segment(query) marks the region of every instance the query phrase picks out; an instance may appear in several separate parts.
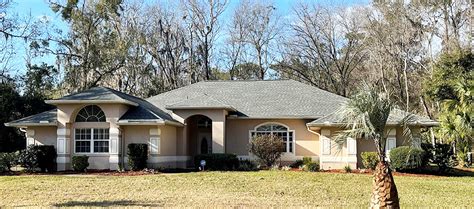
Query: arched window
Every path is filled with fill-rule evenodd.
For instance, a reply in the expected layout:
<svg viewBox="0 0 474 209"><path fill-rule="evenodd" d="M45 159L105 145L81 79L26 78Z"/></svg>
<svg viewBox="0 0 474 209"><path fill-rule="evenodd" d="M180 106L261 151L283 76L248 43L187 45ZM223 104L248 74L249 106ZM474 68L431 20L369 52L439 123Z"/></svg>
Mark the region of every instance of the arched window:
<svg viewBox="0 0 474 209"><path fill-rule="evenodd" d="M280 137L284 142L286 146L285 147L285 152L290 153L294 152L293 151L294 133L294 131L290 130L286 126L274 123L266 123L258 126L253 130L251 132L251 137L262 135L268 135Z"/></svg>
<svg viewBox="0 0 474 209"><path fill-rule="evenodd" d="M105 122L106 120L105 114L104 113L101 109L101 108L95 105L88 105L80 110L76 117L75 122Z"/></svg>

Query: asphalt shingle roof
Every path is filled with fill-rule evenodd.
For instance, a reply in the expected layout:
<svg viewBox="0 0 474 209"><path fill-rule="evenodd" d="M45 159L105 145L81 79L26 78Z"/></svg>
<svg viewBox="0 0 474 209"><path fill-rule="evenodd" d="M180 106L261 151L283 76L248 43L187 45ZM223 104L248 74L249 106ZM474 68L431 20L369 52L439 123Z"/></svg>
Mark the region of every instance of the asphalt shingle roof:
<svg viewBox="0 0 474 209"><path fill-rule="evenodd" d="M31 124L56 124L57 122L57 109L54 109L47 111L16 120L7 123L8 125L12 125Z"/></svg>
<svg viewBox="0 0 474 209"><path fill-rule="evenodd" d="M221 102L234 108L238 111L238 115L253 118L309 118L316 119L334 112L342 102L348 99L343 97L315 87L292 80L273 80L271 81L210 81L200 82L167 92L149 98L146 100L162 109L166 109L167 106L175 104L194 98L198 95L205 94Z"/></svg>
<svg viewBox="0 0 474 209"><path fill-rule="evenodd" d="M336 124L341 124L342 117L338 114L335 112L323 117L315 120L307 124L310 126L333 125ZM388 126L389 125L398 125L406 116L410 115L410 114L404 111L397 109L393 109L395 110L392 110L387 121ZM415 123L426 125L436 125L437 123L429 118L418 115L413 115L412 113L412 120L414 120L410 122L417 124Z"/></svg>
<svg viewBox="0 0 474 209"><path fill-rule="evenodd" d="M225 109L236 110L230 105L226 104L223 102L213 98L207 94L203 94L198 96L180 101L180 102L166 106L166 108L171 110L176 109L200 109L198 108L208 109L221 108Z"/></svg>

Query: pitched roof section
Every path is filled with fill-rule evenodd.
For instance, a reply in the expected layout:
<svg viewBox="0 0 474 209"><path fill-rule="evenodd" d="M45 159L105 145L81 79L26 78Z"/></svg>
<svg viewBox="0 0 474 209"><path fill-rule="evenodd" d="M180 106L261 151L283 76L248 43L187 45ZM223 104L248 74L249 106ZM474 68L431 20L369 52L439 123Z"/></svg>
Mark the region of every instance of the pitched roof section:
<svg viewBox="0 0 474 209"><path fill-rule="evenodd" d="M69 95L63 97L58 99L44 101L49 104L61 104L84 103L92 103L90 102L99 103L117 103L130 105L137 106L138 104L131 101L127 98L129 95L123 93L109 88L101 87L95 87L84 91Z"/></svg>
<svg viewBox="0 0 474 209"><path fill-rule="evenodd" d="M56 126L57 124L57 109L53 109L53 110L46 111L38 114L33 115L23 118L6 123L4 124L7 126L17 127L30 126Z"/></svg>
<svg viewBox="0 0 474 209"><path fill-rule="evenodd" d="M171 110L178 109L225 109L233 111L236 111L236 109L230 105L228 105L223 102L213 98L210 96L206 94L202 94L202 95L195 97L183 100L177 103L169 105L166 105L166 108Z"/></svg>
<svg viewBox="0 0 474 209"><path fill-rule="evenodd" d="M342 102L348 99L343 97L315 87L292 80L275 80L271 81L212 81L200 82L154 96L146 100L155 105L161 109L178 104L187 105L192 105L191 101L185 102L189 98L193 98L197 95L205 94L222 103L230 106L237 110L237 114L242 117L257 118L303 118L316 119L334 112ZM200 103L203 101L195 101Z"/></svg>
<svg viewBox="0 0 474 209"><path fill-rule="evenodd" d="M309 126L333 126L342 125L341 120L342 119L336 112L333 113L326 116L313 121L307 124ZM388 119L387 121L387 125L397 125L409 114L406 112L398 109L394 109L390 114ZM435 121L425 117L418 115L413 115L412 113L412 125L435 126L439 123Z"/></svg>

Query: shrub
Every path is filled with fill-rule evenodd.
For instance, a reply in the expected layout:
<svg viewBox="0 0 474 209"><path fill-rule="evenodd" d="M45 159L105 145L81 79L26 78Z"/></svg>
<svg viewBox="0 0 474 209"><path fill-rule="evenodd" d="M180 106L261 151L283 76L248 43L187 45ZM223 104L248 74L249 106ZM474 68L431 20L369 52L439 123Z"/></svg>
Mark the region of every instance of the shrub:
<svg viewBox="0 0 474 209"><path fill-rule="evenodd" d="M298 168L302 166L303 164L304 166L303 160L297 160L291 164L290 167L293 168Z"/></svg>
<svg viewBox="0 0 474 209"><path fill-rule="evenodd" d="M212 154L204 154L196 155L194 158L194 164L196 168L200 167L200 164L201 160L205 160L206 164L205 169L208 170L220 171L237 170L239 167L239 161L236 155L234 154L219 153L216 153Z"/></svg>
<svg viewBox="0 0 474 209"><path fill-rule="evenodd" d="M450 168L456 166L455 156L451 145L449 144L442 144L436 143L434 148L432 144L422 144L422 147L425 152L424 162L429 162L437 165L438 167L438 171L440 172L444 172L448 170Z"/></svg>
<svg viewBox="0 0 474 209"><path fill-rule="evenodd" d="M405 171L417 169L422 167L425 166L423 161L425 153L422 149L409 147L410 146L402 146L392 149L390 152L390 162L391 166L394 170L401 171Z"/></svg>
<svg viewBox="0 0 474 209"><path fill-rule="evenodd" d="M375 170L376 166L379 161L379 158L377 153L375 152L362 152L361 155L362 161L362 165L363 163L364 168Z"/></svg>
<svg viewBox="0 0 474 209"><path fill-rule="evenodd" d="M0 153L0 172L12 171L11 170L11 168L15 166L16 166L18 159L18 153L13 153L13 152L11 153Z"/></svg>
<svg viewBox="0 0 474 209"><path fill-rule="evenodd" d="M238 170L241 171L256 171L258 170L258 166L257 165L254 161L248 160L239 160L239 165Z"/></svg>
<svg viewBox="0 0 474 209"><path fill-rule="evenodd" d="M45 171L51 172L55 171L56 165L56 160L57 154L55 149L53 145L38 145L40 146L36 146L38 150L38 166L41 170L41 172L47 172Z"/></svg>
<svg viewBox="0 0 474 209"><path fill-rule="evenodd" d="M344 171L347 173L351 173L352 171L351 167L349 166L351 165L347 165L344 167Z"/></svg>
<svg viewBox="0 0 474 209"><path fill-rule="evenodd" d="M132 143L128 145L127 156L128 154L128 164L130 167L130 169L135 171L139 170L143 170L147 166L148 152L148 146L147 144L139 143Z"/></svg>
<svg viewBox="0 0 474 209"><path fill-rule="evenodd" d="M253 137L250 143L249 147L249 151L253 154L259 158L262 164L269 167L275 164L275 163L281 156L284 149L284 144L281 138L269 135L262 135Z"/></svg>
<svg viewBox="0 0 474 209"><path fill-rule="evenodd" d="M319 171L320 167L319 163L317 162L312 162L308 163L302 166L302 170L311 172L315 172Z"/></svg>
<svg viewBox="0 0 474 209"><path fill-rule="evenodd" d="M31 172L35 171L38 168L39 164L38 155L39 157L39 151L36 145L29 145L26 149L21 151L19 155L18 162L22 167L26 169L26 171Z"/></svg>
<svg viewBox="0 0 474 209"><path fill-rule="evenodd" d="M302 162L303 160L303 165L304 165L308 164L312 162L312 158L310 157L303 157Z"/></svg>
<svg viewBox="0 0 474 209"><path fill-rule="evenodd" d="M86 170L89 165L88 161L89 157L84 155L85 156L73 156L72 159L72 167L74 171L81 172L85 172Z"/></svg>

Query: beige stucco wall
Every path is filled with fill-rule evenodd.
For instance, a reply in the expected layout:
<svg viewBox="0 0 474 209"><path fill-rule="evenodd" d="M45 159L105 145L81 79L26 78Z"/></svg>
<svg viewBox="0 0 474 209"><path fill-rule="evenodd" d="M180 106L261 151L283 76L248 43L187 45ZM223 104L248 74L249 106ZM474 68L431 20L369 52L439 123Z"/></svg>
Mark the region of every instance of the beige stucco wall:
<svg viewBox="0 0 474 209"><path fill-rule="evenodd" d="M313 157L313 160L318 160L320 147L319 146L319 136L308 131L306 127L308 120L288 119L265 120L253 119L228 119L226 125L226 152L235 154L239 156L249 156L248 149L247 151L250 136L249 132L259 125L265 123L271 123L273 122L282 124L289 127L290 130L294 130L295 149L294 156L283 156L283 160L292 161L299 159L304 156L309 156Z"/></svg>
<svg viewBox="0 0 474 209"><path fill-rule="evenodd" d="M42 126L38 127L29 127L27 130L27 137L29 138L33 138L36 145L52 145L56 146L56 140L57 136L56 131L57 127L55 126Z"/></svg>
<svg viewBox="0 0 474 209"><path fill-rule="evenodd" d="M174 119L184 124L186 119L192 116L197 115L204 115L212 120L212 149L213 153L226 153L225 146L226 141L224 140L226 135L225 133L226 129L226 117L228 113L226 110L220 109L186 109L182 110L174 110L173 115Z"/></svg>

